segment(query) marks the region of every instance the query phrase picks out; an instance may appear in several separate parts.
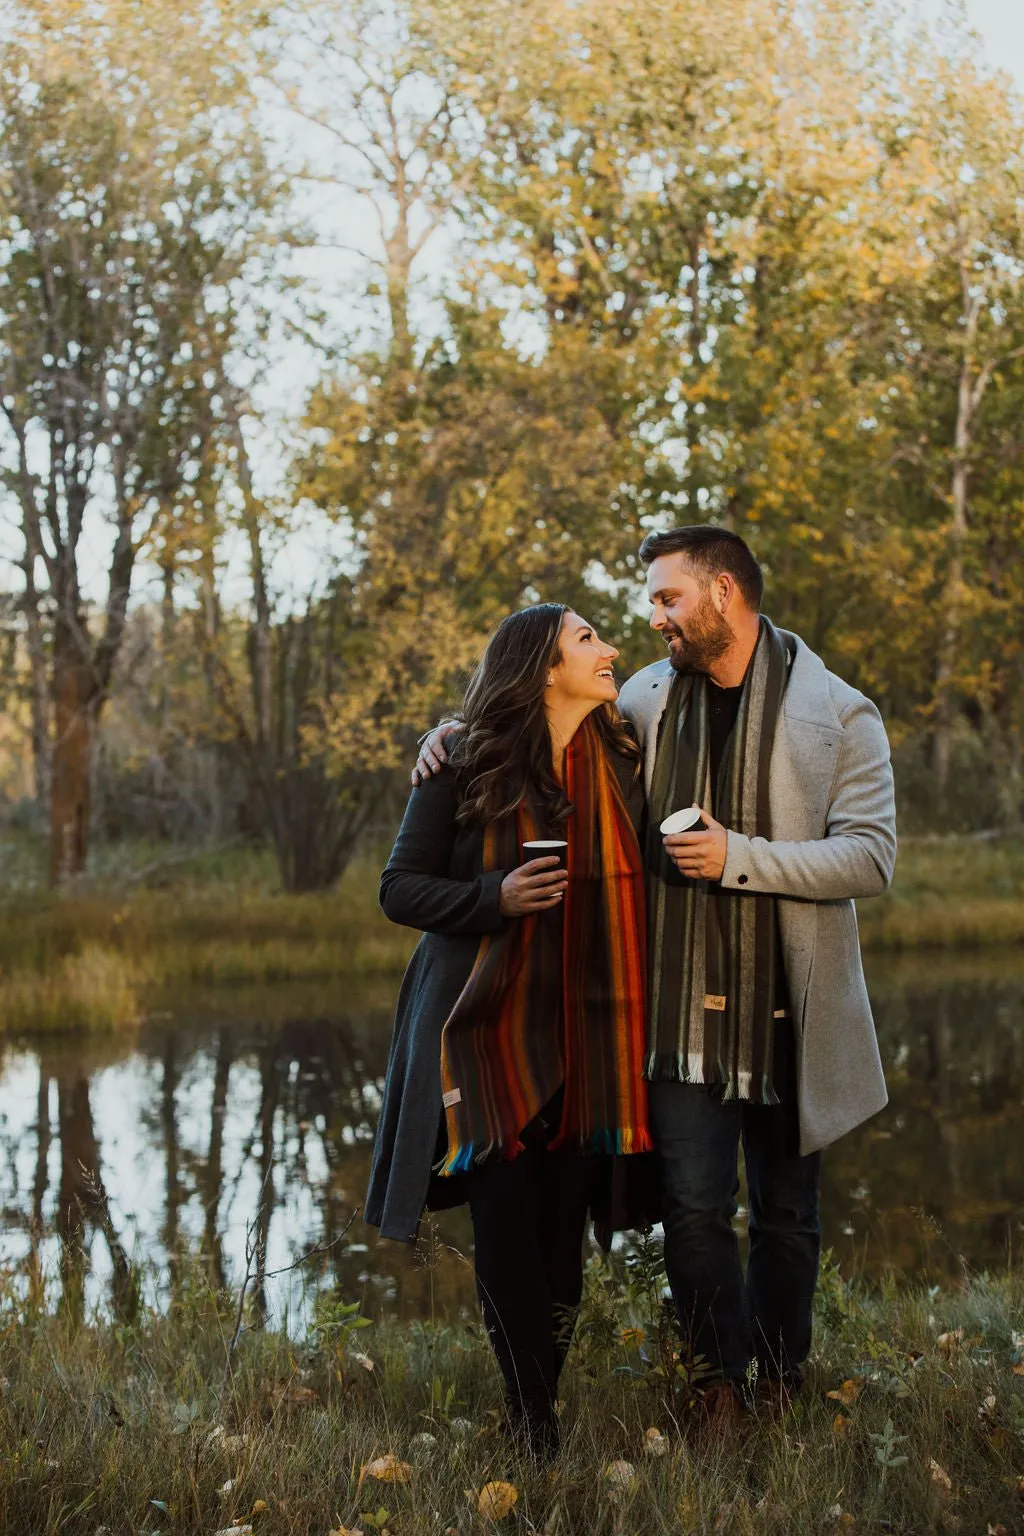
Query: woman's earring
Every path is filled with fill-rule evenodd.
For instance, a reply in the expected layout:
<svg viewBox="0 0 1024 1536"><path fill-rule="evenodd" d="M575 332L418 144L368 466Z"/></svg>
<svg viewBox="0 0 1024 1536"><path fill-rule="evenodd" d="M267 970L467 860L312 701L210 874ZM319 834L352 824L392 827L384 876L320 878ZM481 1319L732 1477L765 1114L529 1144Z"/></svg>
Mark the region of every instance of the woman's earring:
<svg viewBox="0 0 1024 1536"><path fill-rule="evenodd" d="M554 682L553 676L549 676L547 683L547 686L553 686Z"/></svg>

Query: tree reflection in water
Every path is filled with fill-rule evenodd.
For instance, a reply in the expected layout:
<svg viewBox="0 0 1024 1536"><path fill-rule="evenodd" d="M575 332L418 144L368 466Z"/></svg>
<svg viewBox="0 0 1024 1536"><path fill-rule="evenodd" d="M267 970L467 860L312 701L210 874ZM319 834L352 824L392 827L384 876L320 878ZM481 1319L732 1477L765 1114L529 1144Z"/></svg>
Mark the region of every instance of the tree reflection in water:
<svg viewBox="0 0 1024 1536"><path fill-rule="evenodd" d="M344 1013L333 999L294 988L269 989L259 1000L222 993L213 1006L196 1001L145 1025L137 1039L54 1043L8 1048L0 1063L0 1194L6 1211L1 1253L40 1302L59 1303L80 1318L90 1307L129 1316L142 1298L162 1305L180 1297L198 1268L215 1288L239 1287L252 1245L252 1317L304 1327L316 1289L325 1287L370 1311L424 1317L474 1309L468 1218L462 1210L441 1215L418 1259L402 1245L380 1242L352 1215L363 1201L390 1030L391 987ZM873 963L868 970L892 1092L889 1110L826 1154L823 1177L824 1237L845 1266L955 1275L962 1255L972 1267L998 1267L1020 1243L1024 1185L1024 959L986 955L964 961L933 956ZM311 1258L291 1273L274 1274L312 1250Z"/></svg>
<svg viewBox="0 0 1024 1536"><path fill-rule="evenodd" d="M179 1299L198 1268L215 1289L238 1288L245 1273L247 1244L253 1251L249 1293L253 1321L308 1318L315 1289L329 1287L370 1312L447 1313L474 1305L471 1275L459 1252L468 1242L467 1222L458 1212L445 1217L429 1271L405 1245L380 1244L358 1218L368 1173L390 1027L390 996L385 1007L368 1006L348 1018L323 1011L261 1023L242 1016L209 1018L186 1011L150 1022L132 1041L41 1041L38 1049L10 1047L0 1061L0 1191L8 1217L0 1251L40 1300L58 1301L80 1318L91 1305L126 1317L144 1296L160 1305ZM290 1274L273 1275L312 1249L312 1257ZM283 988L272 1002L286 1008L291 989Z"/></svg>

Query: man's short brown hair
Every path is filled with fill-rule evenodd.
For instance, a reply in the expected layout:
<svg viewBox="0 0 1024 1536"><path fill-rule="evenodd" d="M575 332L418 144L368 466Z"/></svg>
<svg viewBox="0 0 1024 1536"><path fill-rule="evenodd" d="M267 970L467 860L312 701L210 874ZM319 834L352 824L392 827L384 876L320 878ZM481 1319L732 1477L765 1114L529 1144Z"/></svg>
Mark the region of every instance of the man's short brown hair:
<svg viewBox="0 0 1024 1536"><path fill-rule="evenodd" d="M647 535L640 546L639 555L645 567L661 556L676 553L684 555L703 586L709 584L717 574L725 572L732 576L748 607L759 613L764 590L764 578L761 568L744 539L726 529L708 524L686 526Z"/></svg>

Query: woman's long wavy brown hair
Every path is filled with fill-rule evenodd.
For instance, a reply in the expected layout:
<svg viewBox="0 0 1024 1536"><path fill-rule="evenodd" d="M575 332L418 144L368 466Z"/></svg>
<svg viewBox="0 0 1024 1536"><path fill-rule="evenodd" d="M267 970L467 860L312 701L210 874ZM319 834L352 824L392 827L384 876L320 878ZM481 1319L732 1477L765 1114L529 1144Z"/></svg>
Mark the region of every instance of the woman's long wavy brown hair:
<svg viewBox="0 0 1024 1536"><path fill-rule="evenodd" d="M491 822L512 812L528 792L551 829L558 826L571 814L572 806L554 772L544 699L550 670L560 660L559 631L567 606L544 602L509 615L500 623L467 687L462 714L465 726L451 746L451 765L458 778L461 795L458 819ZM598 705L593 715L605 748L633 759L639 772L640 756L636 742L612 705Z"/></svg>

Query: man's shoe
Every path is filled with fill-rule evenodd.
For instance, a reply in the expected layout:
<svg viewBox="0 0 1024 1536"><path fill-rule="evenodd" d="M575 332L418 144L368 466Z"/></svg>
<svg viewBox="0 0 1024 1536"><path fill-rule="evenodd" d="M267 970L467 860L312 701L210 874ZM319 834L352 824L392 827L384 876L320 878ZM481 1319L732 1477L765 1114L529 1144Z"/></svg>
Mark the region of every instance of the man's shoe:
<svg viewBox="0 0 1024 1536"><path fill-rule="evenodd" d="M712 1440L733 1439L743 1434L749 1427L749 1418L737 1391L728 1380L720 1380L706 1384L699 1393L701 1426L702 1433Z"/></svg>
<svg viewBox="0 0 1024 1536"><path fill-rule="evenodd" d="M773 1417L781 1417L792 1410L795 1399L799 1391L799 1384L783 1378L758 1377L753 1396L753 1409L755 1414Z"/></svg>

